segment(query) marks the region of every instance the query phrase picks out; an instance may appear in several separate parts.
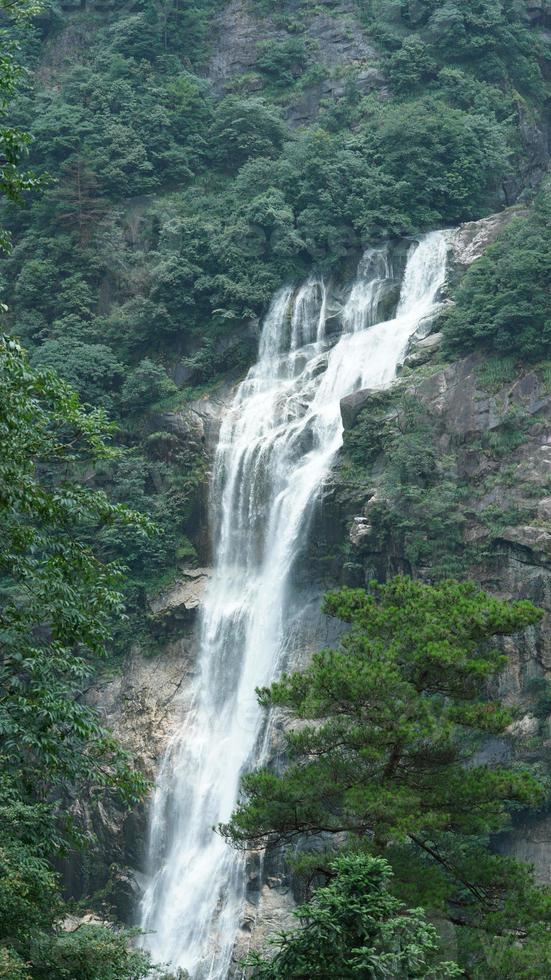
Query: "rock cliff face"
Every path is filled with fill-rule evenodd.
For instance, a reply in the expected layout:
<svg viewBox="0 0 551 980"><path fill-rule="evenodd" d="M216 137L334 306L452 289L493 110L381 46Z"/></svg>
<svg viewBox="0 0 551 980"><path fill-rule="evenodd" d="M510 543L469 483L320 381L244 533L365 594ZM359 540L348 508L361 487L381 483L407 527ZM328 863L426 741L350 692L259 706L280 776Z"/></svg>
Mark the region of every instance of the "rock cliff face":
<svg viewBox="0 0 551 980"><path fill-rule="evenodd" d="M314 8L311 14L301 14L305 19L300 26L300 35L309 48L319 76L316 81L306 82L286 106L286 112L291 124L300 125L313 121L323 99L339 100L345 93L347 79L353 78L362 94L378 89L384 94L385 79L377 65L377 52L371 40L366 36L358 19L355 4L342 0L330 11ZM220 12L215 25L215 39L208 73L215 92L220 95L239 90L249 93L261 93L267 81L257 67L263 44L275 45L285 42L292 34L278 26L277 16L268 14L267 6L263 17L249 0L233 0ZM298 79L302 70L298 64L296 70Z"/></svg>
<svg viewBox="0 0 551 980"><path fill-rule="evenodd" d="M208 569L193 569L163 595L151 601L151 611L158 623L159 647L152 652L135 644L117 676L101 678L87 696L89 703L97 709L103 721L130 753L137 768L153 782L166 745L181 722L189 683L195 669L197 655L195 629L196 610L208 575ZM66 886L72 895L89 898L95 895L94 904L108 915L113 908L118 918L133 925L146 855L147 827L147 805L129 813L124 812L113 802L111 806L88 807L86 800L75 803L91 838L97 842L90 859L84 853L69 861L62 870Z"/></svg>

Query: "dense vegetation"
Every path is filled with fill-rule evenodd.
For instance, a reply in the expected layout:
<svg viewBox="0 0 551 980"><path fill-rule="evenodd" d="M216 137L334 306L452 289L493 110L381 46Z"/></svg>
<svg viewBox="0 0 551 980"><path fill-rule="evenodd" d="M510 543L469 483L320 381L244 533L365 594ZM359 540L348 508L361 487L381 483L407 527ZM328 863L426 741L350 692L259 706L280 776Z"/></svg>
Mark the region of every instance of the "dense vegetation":
<svg viewBox="0 0 551 980"><path fill-rule="evenodd" d="M148 785L96 713L83 700L88 683L113 638L113 624L122 618L122 564L105 556L94 545L104 528L149 537L154 530L150 521L82 483L83 469L120 456L110 443L113 430L102 408L84 410L74 390L51 371L33 371L18 343L4 335L0 339L0 510L2 531L0 554L0 975L7 980L138 980L152 974L148 956L131 948L128 934L103 925L75 922L71 929L63 923L72 907L63 896L56 866L72 850L95 846L86 824L86 808L93 809L100 801L130 808L142 800ZM4 192L14 201L40 181L20 167L28 135L5 125L0 129L3 153L0 181ZM0 102L3 111L21 73L16 43L4 29L0 79ZM18 26L39 9L38 5L1 3L3 10ZM4 248L10 238L2 232Z"/></svg>
<svg viewBox="0 0 551 980"><path fill-rule="evenodd" d="M527 601L508 605L477 590L474 585L448 581L433 587L400 577L370 591L347 590L327 595L325 611L352 625L339 650L322 650L304 672L291 674L259 694L263 705L283 708L301 723L285 734L289 765L280 773L265 768L244 777L242 801L223 833L237 846L272 848L291 844L296 870L312 880L329 873L336 849L354 855L384 856L394 871L393 893L409 905L419 905L456 926L462 964L468 966L468 975L486 980L514 975L514 965L525 961L524 978L544 976L548 965L551 891L534 886L530 870L489 850L489 837L508 826L511 808L540 804L546 796L545 781L518 762L485 762L482 747L489 735L506 739L513 714L500 700L485 693L507 661L493 639L513 633L539 621L540 613ZM315 974L320 962L307 925L305 937L284 942L283 962L291 965L287 976L304 976L304 956ZM282 976L270 965L259 976ZM406 970L396 976L416 976Z"/></svg>
<svg viewBox="0 0 551 980"><path fill-rule="evenodd" d="M82 487L72 476L80 466L116 455L109 443L110 432L101 410L85 412L71 388L50 372L33 373L17 343L3 338L0 343L0 504L2 532L0 550L1 641L0 696L0 976L10 980L82 980L135 980L148 974L148 958L128 949L126 936L96 925L64 933L61 923L68 912L52 862L74 847L93 845L83 826L83 805L118 798L120 806L134 806L144 795L146 784L110 733L103 729L98 716L81 698L112 638L113 624L122 613L122 568L116 562L102 560L89 543L103 528L122 524L145 536L150 530L147 520L108 500L103 492Z"/></svg>

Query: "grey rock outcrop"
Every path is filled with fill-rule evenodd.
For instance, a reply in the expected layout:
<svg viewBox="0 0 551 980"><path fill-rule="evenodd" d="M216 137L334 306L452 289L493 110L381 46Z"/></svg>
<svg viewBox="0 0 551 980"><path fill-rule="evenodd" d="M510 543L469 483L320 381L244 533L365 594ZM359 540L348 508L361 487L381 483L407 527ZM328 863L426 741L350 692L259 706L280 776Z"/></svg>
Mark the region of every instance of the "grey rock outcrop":
<svg viewBox="0 0 551 980"><path fill-rule="evenodd" d="M149 607L158 626L161 631L169 626L173 628L181 624L193 624L211 575L211 569L205 568L183 569L180 578L172 584L170 588L149 601Z"/></svg>
<svg viewBox="0 0 551 980"><path fill-rule="evenodd" d="M377 392L372 389L361 389L345 397L340 402L341 415L344 427L351 427L360 413L370 402L375 397L377 397Z"/></svg>
<svg viewBox="0 0 551 980"><path fill-rule="evenodd" d="M315 52L315 62L324 69L324 78L303 89L295 100L290 102L286 109L289 122L297 126L311 122L317 114L323 99L340 99L345 93L347 76L353 76L357 87L364 94L374 90L385 91L385 79L378 66L376 50L358 19L354 4L346 0L342 0L330 12L317 8L307 18L300 34ZM213 51L208 70L208 75L216 94L221 95L231 90L236 80L246 76L248 93L261 91L265 81L256 69L260 44L271 43L275 44L289 39L292 35L282 29L270 15L258 16L252 4L246 0L232 0L221 11L215 23Z"/></svg>
<svg viewBox="0 0 551 980"><path fill-rule="evenodd" d="M522 827L503 836L498 845L498 850L534 867L536 879L542 884L551 886L551 816L546 816L536 819L530 819L525 821Z"/></svg>
<svg viewBox="0 0 551 980"><path fill-rule="evenodd" d="M460 226L453 234L450 241L453 258L455 263L461 270L465 269L484 254L489 245L493 243L514 217L528 213L521 207L512 207L477 221L468 222Z"/></svg>
<svg viewBox="0 0 551 980"><path fill-rule="evenodd" d="M296 904L289 882L285 877L276 874L263 877L262 869L255 869L250 873L247 892L248 896L244 910L240 931L237 937L233 958L234 970L229 974L237 979L243 975L238 969L238 964L250 950L265 948L269 938L283 931L287 931L296 926L296 919L292 914Z"/></svg>
<svg viewBox="0 0 551 980"><path fill-rule="evenodd" d="M404 361L404 367L411 368L415 368L423 365L429 362L437 351L441 348L443 340L443 335L440 331L425 337L420 340L414 338L412 342L408 353Z"/></svg>
<svg viewBox="0 0 551 980"><path fill-rule="evenodd" d="M257 45L264 41L272 41L284 39L285 33L275 28L267 21L259 21L252 14L252 5L245 0L231 0L219 13L214 26L214 44L208 71L214 90L217 94L224 94L231 80L254 68L257 58Z"/></svg>
<svg viewBox="0 0 551 980"><path fill-rule="evenodd" d="M551 396L540 381L536 372L527 372L495 393L491 393L484 389L479 379L478 370L482 364L482 358L473 355L445 367L417 383L412 384L410 391L424 401L442 419L443 438L449 440L452 435L464 438L496 429L503 424L510 412L517 410L532 417L551 405Z"/></svg>
<svg viewBox="0 0 551 980"><path fill-rule="evenodd" d="M148 655L136 646L125 661L123 669L116 677L100 680L88 695L88 702L97 708L104 722L115 734L131 754L138 768L149 778L154 778L161 757L168 741L181 719L181 707L187 684L195 668L196 650L195 639L191 631L172 642L167 644L161 654Z"/></svg>
<svg viewBox="0 0 551 980"><path fill-rule="evenodd" d="M233 396L234 386L230 383L221 383L210 392L191 402L185 407L173 412L166 412L156 418L157 424L162 428L172 433L184 442L193 447L202 447L208 456L212 456L216 448L222 418Z"/></svg>
<svg viewBox="0 0 551 980"><path fill-rule="evenodd" d="M353 518L349 533L349 539L353 548L358 548L364 545L370 538L372 531L372 527L367 518L362 516L357 516Z"/></svg>
<svg viewBox="0 0 551 980"><path fill-rule="evenodd" d="M212 457L217 447L221 423L225 412L229 406L233 397L235 385L231 384L222 384L214 390L191 403L190 409L201 430L205 448L208 454Z"/></svg>

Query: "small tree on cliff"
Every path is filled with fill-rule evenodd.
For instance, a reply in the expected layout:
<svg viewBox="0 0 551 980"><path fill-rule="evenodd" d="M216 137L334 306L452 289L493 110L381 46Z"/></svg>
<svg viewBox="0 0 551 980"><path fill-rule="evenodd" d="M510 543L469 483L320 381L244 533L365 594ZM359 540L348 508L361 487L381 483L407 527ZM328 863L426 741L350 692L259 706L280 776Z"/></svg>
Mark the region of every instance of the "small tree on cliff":
<svg viewBox="0 0 551 980"><path fill-rule="evenodd" d="M274 954L266 957L253 952L245 962L255 980L308 980L312 977L345 980L391 977L395 980L442 980L463 975L457 964L439 961L439 944L436 929L427 922L422 909L408 910L388 890L393 871L384 859L359 854L340 858L330 864L329 871L332 879L329 885L318 889L313 900L297 908L294 914L301 924L296 930L281 933L270 942Z"/></svg>
<svg viewBox="0 0 551 980"><path fill-rule="evenodd" d="M493 638L515 633L538 622L542 614L528 602L505 603L478 590L474 584L448 581L434 587L400 577L382 586L373 584L371 594L348 589L326 596L325 611L352 625L339 650L322 650L304 673L295 673L259 693L262 705L283 707L305 723L286 734L289 765L282 775L265 768L244 777L242 801L222 832L235 846L268 848L300 843L299 866L315 874L325 869L337 845L384 855L395 871L395 891L410 905L421 905L470 929L483 927L492 933L524 928L533 920L534 888L528 870L487 850L488 836L508 826L511 808L540 803L544 797L544 783L525 767L507 763L486 763L478 752L488 737L505 737L514 714L487 693L506 660ZM549 895L538 891L537 921L549 919ZM318 846L308 854L308 840L316 836Z"/></svg>

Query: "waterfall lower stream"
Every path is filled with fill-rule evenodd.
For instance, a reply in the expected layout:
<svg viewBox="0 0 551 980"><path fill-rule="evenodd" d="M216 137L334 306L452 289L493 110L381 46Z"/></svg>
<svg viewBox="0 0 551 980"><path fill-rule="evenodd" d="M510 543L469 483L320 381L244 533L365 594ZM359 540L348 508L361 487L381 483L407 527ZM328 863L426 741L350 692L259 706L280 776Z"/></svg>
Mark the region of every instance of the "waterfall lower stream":
<svg viewBox="0 0 551 980"><path fill-rule="evenodd" d="M359 388L383 388L392 382L411 336L435 309L446 272L447 235L436 231L410 247L395 318L377 322L394 273L386 249L370 249L364 255L348 299L339 317L340 336L335 334L334 316L329 321L323 281L311 278L297 291L287 288L276 294L262 331L258 361L238 389L221 429L216 457L212 493L216 569L202 611L198 672L182 726L168 747L157 779L150 829L150 878L141 909L145 944L156 961L187 969L192 980L224 980L228 973L244 899L244 859L211 829L229 818L238 797L240 774L258 761L261 752L263 716L254 696L255 687L269 685L284 657L291 571L304 542L315 501L343 439L339 400Z"/></svg>

